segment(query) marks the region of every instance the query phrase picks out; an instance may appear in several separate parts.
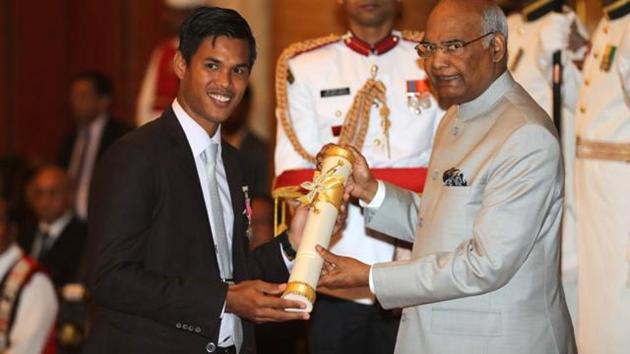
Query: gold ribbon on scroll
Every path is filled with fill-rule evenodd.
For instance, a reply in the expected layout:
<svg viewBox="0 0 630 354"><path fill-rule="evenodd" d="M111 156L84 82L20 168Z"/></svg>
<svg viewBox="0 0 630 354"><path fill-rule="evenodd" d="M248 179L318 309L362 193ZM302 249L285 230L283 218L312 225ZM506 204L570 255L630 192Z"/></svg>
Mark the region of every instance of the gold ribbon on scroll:
<svg viewBox="0 0 630 354"><path fill-rule="evenodd" d="M335 145L327 145L319 155L319 170L315 173L312 182L304 182L300 186L309 192L305 195L299 198L303 205L308 205L310 208L299 247L288 284L282 297L302 302L307 305L304 311L311 312L315 299L315 291L324 261L315 249L316 245L328 247L343 198L345 184L351 173L354 160L352 152Z"/></svg>

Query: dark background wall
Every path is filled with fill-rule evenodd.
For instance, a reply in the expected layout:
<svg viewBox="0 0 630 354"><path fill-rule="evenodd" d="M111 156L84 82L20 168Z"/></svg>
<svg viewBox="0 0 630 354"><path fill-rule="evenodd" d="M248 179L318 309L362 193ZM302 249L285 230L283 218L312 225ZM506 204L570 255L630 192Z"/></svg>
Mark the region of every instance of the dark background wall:
<svg viewBox="0 0 630 354"><path fill-rule="evenodd" d="M52 158L56 153L57 146L63 134L72 124L68 116L67 93L70 81L75 74L83 70L98 69L109 75L114 83L115 95L114 114L119 117L128 118L132 116L133 108L141 78L152 48L165 33L161 18L163 9L161 1L149 0L64 0L42 1L1 0L0 70L0 153L18 153L37 158Z"/></svg>

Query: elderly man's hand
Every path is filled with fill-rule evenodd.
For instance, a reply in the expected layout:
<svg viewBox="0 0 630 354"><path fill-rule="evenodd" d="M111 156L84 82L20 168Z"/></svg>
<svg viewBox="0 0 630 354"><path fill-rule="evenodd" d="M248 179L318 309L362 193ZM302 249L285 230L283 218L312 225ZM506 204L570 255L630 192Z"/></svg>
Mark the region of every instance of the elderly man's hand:
<svg viewBox="0 0 630 354"><path fill-rule="evenodd" d="M319 281L318 286L326 287L332 289L361 287L369 285L369 278L370 266L355 259L336 255L330 252L319 245L315 247L324 260L324 264Z"/></svg>
<svg viewBox="0 0 630 354"><path fill-rule="evenodd" d="M344 145L342 147L352 152L355 160L352 167L352 173L346 184L344 198L346 202L352 197L357 198L367 203L369 203L375 195L378 188L378 184L377 180L373 178L367 162L363 155L354 147L349 145ZM319 170L323 156L320 154L317 155L317 167ZM325 151L326 147L334 144L326 144L320 151Z"/></svg>

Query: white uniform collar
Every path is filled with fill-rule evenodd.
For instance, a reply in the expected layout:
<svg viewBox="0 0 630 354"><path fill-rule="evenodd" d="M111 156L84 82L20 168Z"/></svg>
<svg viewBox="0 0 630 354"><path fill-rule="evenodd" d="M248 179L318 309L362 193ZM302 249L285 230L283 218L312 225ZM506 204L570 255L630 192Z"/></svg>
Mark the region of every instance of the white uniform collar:
<svg viewBox="0 0 630 354"><path fill-rule="evenodd" d="M194 156L198 156L207 149L207 148L211 143L218 144L218 154L221 155L221 136L220 132L221 126L219 125L214 135L211 138L206 131L194 120L190 116L181 106L175 98L172 105L172 108L179 122L183 129Z"/></svg>
<svg viewBox="0 0 630 354"><path fill-rule="evenodd" d="M505 92L513 86L516 83L507 69L503 74L499 77L479 96L471 101L457 106L457 114L460 120L467 120L473 118L491 110L495 104L504 96Z"/></svg>
<svg viewBox="0 0 630 354"><path fill-rule="evenodd" d="M355 36L350 30L343 36L343 40L346 46L357 53L365 56L374 55L381 55L386 53L395 47L399 43L401 36L399 31L392 31L389 35L373 45L371 45Z"/></svg>

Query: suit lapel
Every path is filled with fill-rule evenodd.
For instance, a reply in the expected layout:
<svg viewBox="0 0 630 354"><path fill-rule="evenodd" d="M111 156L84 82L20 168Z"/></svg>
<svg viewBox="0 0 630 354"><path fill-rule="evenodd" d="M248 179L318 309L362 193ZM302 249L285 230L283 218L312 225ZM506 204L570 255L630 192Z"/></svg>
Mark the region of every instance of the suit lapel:
<svg viewBox="0 0 630 354"><path fill-rule="evenodd" d="M200 221L200 231L198 234L200 245L207 245L210 256L217 273L219 269L215 246L213 240L212 231L206 210L207 210L193 154L183 129L177 119L170 106L160 119L164 119L170 142L169 155L168 160L172 167L172 173L178 175L177 181L178 187L184 195L190 196L191 212L195 213L194 218Z"/></svg>
<svg viewBox="0 0 630 354"><path fill-rule="evenodd" d="M169 108L163 115L173 146L172 145L173 160L179 169L184 175L186 179L185 184L190 186L195 189L196 201L205 206L203 199L203 194L200 186L195 163L191 148L183 130L171 108Z"/></svg>

